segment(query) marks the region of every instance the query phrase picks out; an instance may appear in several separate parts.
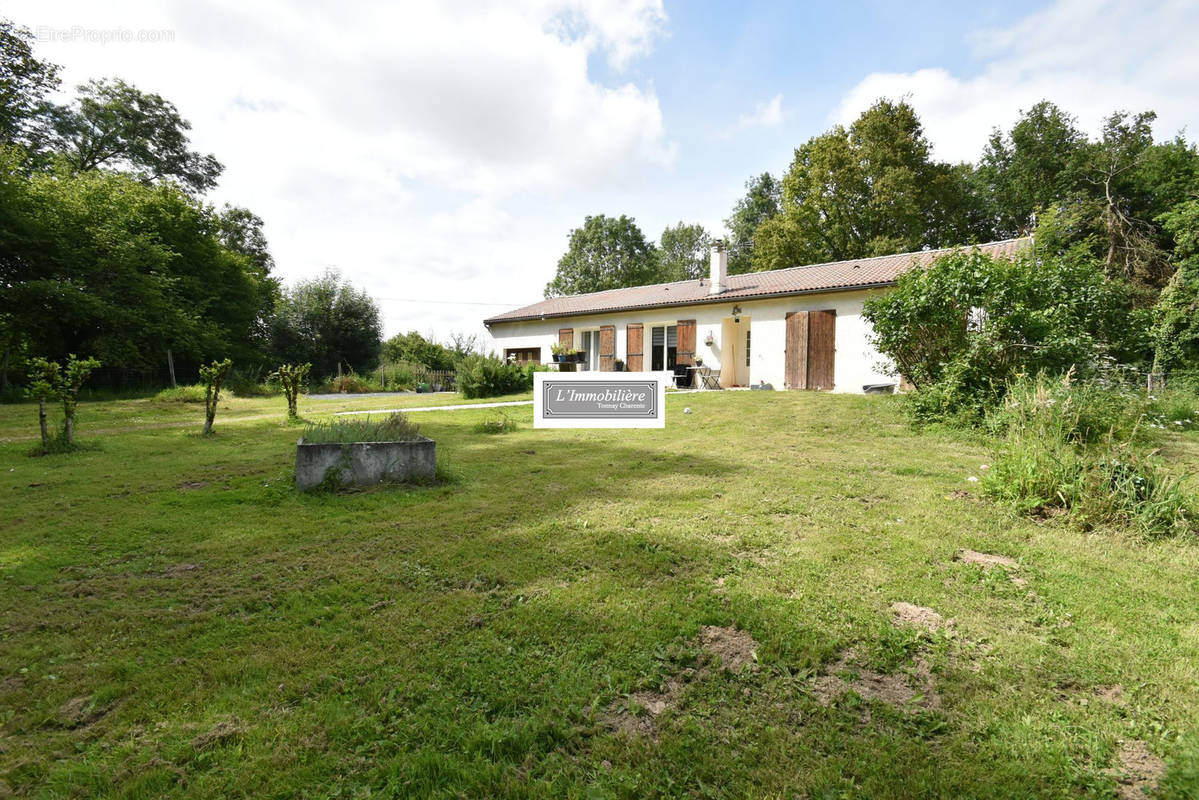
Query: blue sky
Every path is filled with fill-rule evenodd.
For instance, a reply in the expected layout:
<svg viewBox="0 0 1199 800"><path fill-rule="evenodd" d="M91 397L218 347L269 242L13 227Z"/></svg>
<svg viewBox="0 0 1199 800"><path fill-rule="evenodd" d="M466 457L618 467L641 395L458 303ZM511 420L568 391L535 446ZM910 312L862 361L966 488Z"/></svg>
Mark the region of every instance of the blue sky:
<svg viewBox="0 0 1199 800"><path fill-rule="evenodd" d="M1019 111L1048 96L1073 113L1089 131L1114 108L1157 110L1159 139L1197 123L1199 3L1176 1L1055 0L1051 2L678 3L660 0L456 0L442 3L366 2L338 7L315 0L125 2L109 6L76 0L53 4L15 0L2 12L34 30L41 55L63 65L66 84L115 75L170 98L193 124L193 142L228 166L212 201L246 205L264 218L280 275L290 283L333 267L380 299L388 333L414 329L443 337L454 331L482 332L481 319L504 306L537 300L566 245L567 233L589 213L630 214L654 240L668 223L701 222L716 234L751 174L785 171L796 145L836 123L848 123L879 96L911 98L940 159L975 159L993 126L1011 126ZM97 41L116 29L119 41Z"/></svg>

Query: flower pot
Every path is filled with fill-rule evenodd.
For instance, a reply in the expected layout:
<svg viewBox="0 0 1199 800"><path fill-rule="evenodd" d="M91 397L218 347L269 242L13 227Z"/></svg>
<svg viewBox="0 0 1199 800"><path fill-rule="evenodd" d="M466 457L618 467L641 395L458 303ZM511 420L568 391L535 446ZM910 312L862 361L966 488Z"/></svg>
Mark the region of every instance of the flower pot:
<svg viewBox="0 0 1199 800"><path fill-rule="evenodd" d="M570 355L569 358L571 363L585 363L586 359L586 351L582 351Z"/></svg>

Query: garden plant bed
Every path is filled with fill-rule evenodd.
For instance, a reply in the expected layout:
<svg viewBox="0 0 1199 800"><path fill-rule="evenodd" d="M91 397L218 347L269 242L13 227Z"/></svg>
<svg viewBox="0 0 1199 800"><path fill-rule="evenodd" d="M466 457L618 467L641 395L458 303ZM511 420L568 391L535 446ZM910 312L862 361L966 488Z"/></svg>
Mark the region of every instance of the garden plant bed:
<svg viewBox="0 0 1199 800"><path fill-rule="evenodd" d="M389 442L323 443L298 442L296 456L296 488L304 492L322 486L353 487L367 487L385 483L422 482L432 480L436 473L436 445L433 440L424 437L414 440Z"/></svg>

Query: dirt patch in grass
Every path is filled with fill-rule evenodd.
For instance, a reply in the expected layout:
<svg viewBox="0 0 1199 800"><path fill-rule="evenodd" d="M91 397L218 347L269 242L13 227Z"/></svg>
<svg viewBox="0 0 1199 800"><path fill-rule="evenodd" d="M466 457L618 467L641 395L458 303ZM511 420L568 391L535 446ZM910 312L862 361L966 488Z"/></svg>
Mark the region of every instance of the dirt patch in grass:
<svg viewBox="0 0 1199 800"><path fill-rule="evenodd" d="M895 674L883 674L854 664L858 657L856 651L849 649L819 675L813 688L817 701L826 706L850 690L866 700L875 700L900 709L919 707L930 710L940 709L941 700L934 687L930 668L922 656L916 656L911 671ZM851 678L841 677L846 674L853 674Z"/></svg>
<svg viewBox="0 0 1199 800"><path fill-rule="evenodd" d="M196 572L201 569L201 565L194 563L179 563L171 566L164 570L162 574L167 577L174 577Z"/></svg>
<svg viewBox="0 0 1199 800"><path fill-rule="evenodd" d="M189 481L179 484L178 488L183 491L192 491L204 488L209 485L207 481Z"/></svg>
<svg viewBox="0 0 1199 800"><path fill-rule="evenodd" d="M757 670L756 651L759 644L749 634L731 627L706 626L700 629L700 643L704 650L721 658L722 667L733 672L738 672L748 664L752 670Z"/></svg>
<svg viewBox="0 0 1199 800"><path fill-rule="evenodd" d="M932 634L944 628L953 626L954 620L946 620L937 612L931 608L918 606L907 602L897 602L892 604L890 608L893 614L896 624L913 626L923 628Z"/></svg>
<svg viewBox="0 0 1199 800"><path fill-rule="evenodd" d="M651 737L655 732L655 719L669 708L676 707L686 685L685 679L689 679L698 674L691 670L687 670L679 676L670 678L660 691L643 691L630 694L627 699L619 698L609 706L603 718L604 724L611 730Z"/></svg>
<svg viewBox="0 0 1199 800"><path fill-rule="evenodd" d="M246 728L238 718L234 717L228 720L222 720L207 731L195 737L190 744L194 750L201 751L244 733Z"/></svg>
<svg viewBox="0 0 1199 800"><path fill-rule="evenodd" d="M1018 587L1024 588L1028 583L1025 578L1013 574L1013 571L1019 568L1018 562L1010 557L965 549L958 552L955 556L955 561L980 566L985 570L996 568L1004 570L1013 584Z"/></svg>
<svg viewBox="0 0 1199 800"><path fill-rule="evenodd" d="M102 717L112 709L113 704L97 705L91 696L79 696L69 700L58 709L55 716L58 723L62 726L68 728L77 728L89 725Z"/></svg>
<svg viewBox="0 0 1199 800"><path fill-rule="evenodd" d="M1123 743L1117 754L1117 766L1106 771L1118 781L1117 796L1123 800L1140 800L1149 796L1167 772L1164 761L1149 750L1145 742L1135 740Z"/></svg>
<svg viewBox="0 0 1199 800"><path fill-rule="evenodd" d="M1127 700L1125 696L1123 687L1117 683L1113 685L1099 686L1095 687L1095 694L1099 699L1112 704L1122 706L1127 705Z"/></svg>

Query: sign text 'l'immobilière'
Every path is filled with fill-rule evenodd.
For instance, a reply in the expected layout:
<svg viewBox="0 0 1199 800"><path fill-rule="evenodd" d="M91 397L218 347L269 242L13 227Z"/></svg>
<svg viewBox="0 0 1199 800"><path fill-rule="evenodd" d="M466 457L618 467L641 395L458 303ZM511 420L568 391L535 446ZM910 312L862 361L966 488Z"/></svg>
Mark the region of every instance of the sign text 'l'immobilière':
<svg viewBox="0 0 1199 800"><path fill-rule="evenodd" d="M534 400L535 428L661 428L665 426L665 387L671 379L670 373L649 372L631 373L535 373Z"/></svg>

